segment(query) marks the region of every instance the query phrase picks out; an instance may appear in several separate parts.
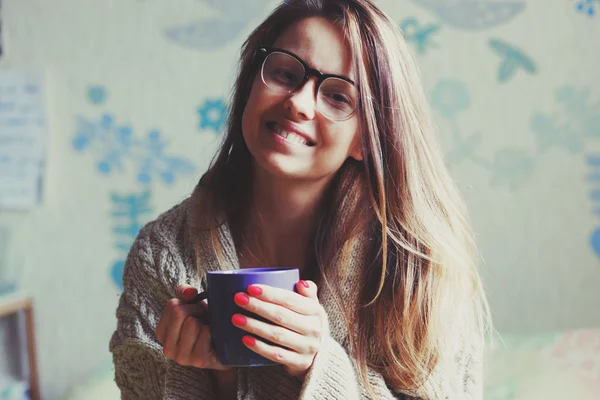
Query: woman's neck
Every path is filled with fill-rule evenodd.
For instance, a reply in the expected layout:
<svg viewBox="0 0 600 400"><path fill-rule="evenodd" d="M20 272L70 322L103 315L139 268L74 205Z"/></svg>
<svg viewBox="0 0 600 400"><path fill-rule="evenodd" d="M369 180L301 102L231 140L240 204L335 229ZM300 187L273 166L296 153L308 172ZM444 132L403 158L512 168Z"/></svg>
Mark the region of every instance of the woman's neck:
<svg viewBox="0 0 600 400"><path fill-rule="evenodd" d="M307 183L292 182L269 177L264 177L258 172L253 180L250 209L243 227L242 244L240 250L242 267L255 266L286 266L299 268L303 272L312 259L314 234L316 230L319 205L325 189L325 185L313 182Z"/></svg>

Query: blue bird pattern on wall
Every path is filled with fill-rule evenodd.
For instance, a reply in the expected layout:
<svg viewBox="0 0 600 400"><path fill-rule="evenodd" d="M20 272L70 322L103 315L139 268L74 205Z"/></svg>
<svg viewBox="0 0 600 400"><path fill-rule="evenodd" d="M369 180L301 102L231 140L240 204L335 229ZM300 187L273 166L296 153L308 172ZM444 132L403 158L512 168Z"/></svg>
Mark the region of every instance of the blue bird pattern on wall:
<svg viewBox="0 0 600 400"><path fill-rule="evenodd" d="M408 17L401 21L399 25L407 42L413 46L418 54L425 54L430 49L439 47L438 44L433 41L434 36L439 33L441 26L436 23L424 25L419 22L416 18Z"/></svg>
<svg viewBox="0 0 600 400"><path fill-rule="evenodd" d="M506 82L510 79L520 70L522 70L529 74L534 74L537 72L537 68L533 60L521 50L514 46L500 39L490 39L489 44L492 50L501 57L502 61L499 68L497 78L498 82L502 83Z"/></svg>

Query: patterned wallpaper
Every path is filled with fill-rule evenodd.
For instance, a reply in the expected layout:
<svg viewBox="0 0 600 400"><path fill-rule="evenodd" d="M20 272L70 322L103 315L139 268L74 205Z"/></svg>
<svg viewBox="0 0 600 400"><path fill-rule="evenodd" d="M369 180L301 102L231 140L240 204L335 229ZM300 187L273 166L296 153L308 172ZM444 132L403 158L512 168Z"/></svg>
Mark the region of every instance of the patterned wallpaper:
<svg viewBox="0 0 600 400"><path fill-rule="evenodd" d="M108 339L113 330L124 259L140 227L188 195L216 149L226 121L228 95L241 42L277 1L255 0L177 0L177 4L156 0L123 0L117 3L88 0L24 1L3 1L3 52L0 68L42 70L46 76L49 130L48 163L41 206L25 214L0 213L0 224L11 230L11 257L24 265L22 285L35 294L42 387L47 399L57 399L74 382L108 357ZM600 326L598 285L600 278L600 91L597 67L600 63L600 0L377 0L401 28L417 59L448 166L468 202L484 258L484 276L497 326L505 332L558 331L573 327Z"/></svg>

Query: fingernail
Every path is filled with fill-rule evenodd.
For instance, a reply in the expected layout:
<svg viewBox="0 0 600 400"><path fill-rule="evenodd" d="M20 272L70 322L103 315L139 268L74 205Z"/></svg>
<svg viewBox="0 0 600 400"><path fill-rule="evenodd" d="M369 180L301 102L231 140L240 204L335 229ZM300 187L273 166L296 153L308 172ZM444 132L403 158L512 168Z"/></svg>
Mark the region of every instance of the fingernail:
<svg viewBox="0 0 600 400"><path fill-rule="evenodd" d="M249 296L247 294L243 293L236 293L234 297L234 301L236 304L244 306L248 304L250 300Z"/></svg>
<svg viewBox="0 0 600 400"><path fill-rule="evenodd" d="M304 280L301 280L300 282L305 288L309 288L310 286L308 282Z"/></svg>
<svg viewBox="0 0 600 400"><path fill-rule="evenodd" d="M183 295L186 300L190 301L194 299L196 295L196 289L192 288L188 288L183 291Z"/></svg>
<svg viewBox="0 0 600 400"><path fill-rule="evenodd" d="M262 290L261 288L256 286L250 285L249 287L248 285L247 291L250 295L255 296L261 295L263 291Z"/></svg>
<svg viewBox="0 0 600 400"><path fill-rule="evenodd" d="M249 336L244 336L242 339L243 343L248 346L251 347L255 345L256 343L255 339L253 337Z"/></svg>
<svg viewBox="0 0 600 400"><path fill-rule="evenodd" d="M233 324L238 326L242 326L246 325L247 321L246 317L245 317L242 315L238 314L234 314L232 317L232 322Z"/></svg>

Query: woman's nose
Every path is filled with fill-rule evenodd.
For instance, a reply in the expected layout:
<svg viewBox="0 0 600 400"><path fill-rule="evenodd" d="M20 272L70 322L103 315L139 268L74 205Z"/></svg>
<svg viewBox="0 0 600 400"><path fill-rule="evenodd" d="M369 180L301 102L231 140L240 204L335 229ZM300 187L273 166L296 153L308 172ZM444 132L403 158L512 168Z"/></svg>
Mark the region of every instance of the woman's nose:
<svg viewBox="0 0 600 400"><path fill-rule="evenodd" d="M306 82L286 99L285 105L293 114L295 116L301 119L310 120L314 119L316 112L316 105L315 88L318 80L314 77L310 77Z"/></svg>

